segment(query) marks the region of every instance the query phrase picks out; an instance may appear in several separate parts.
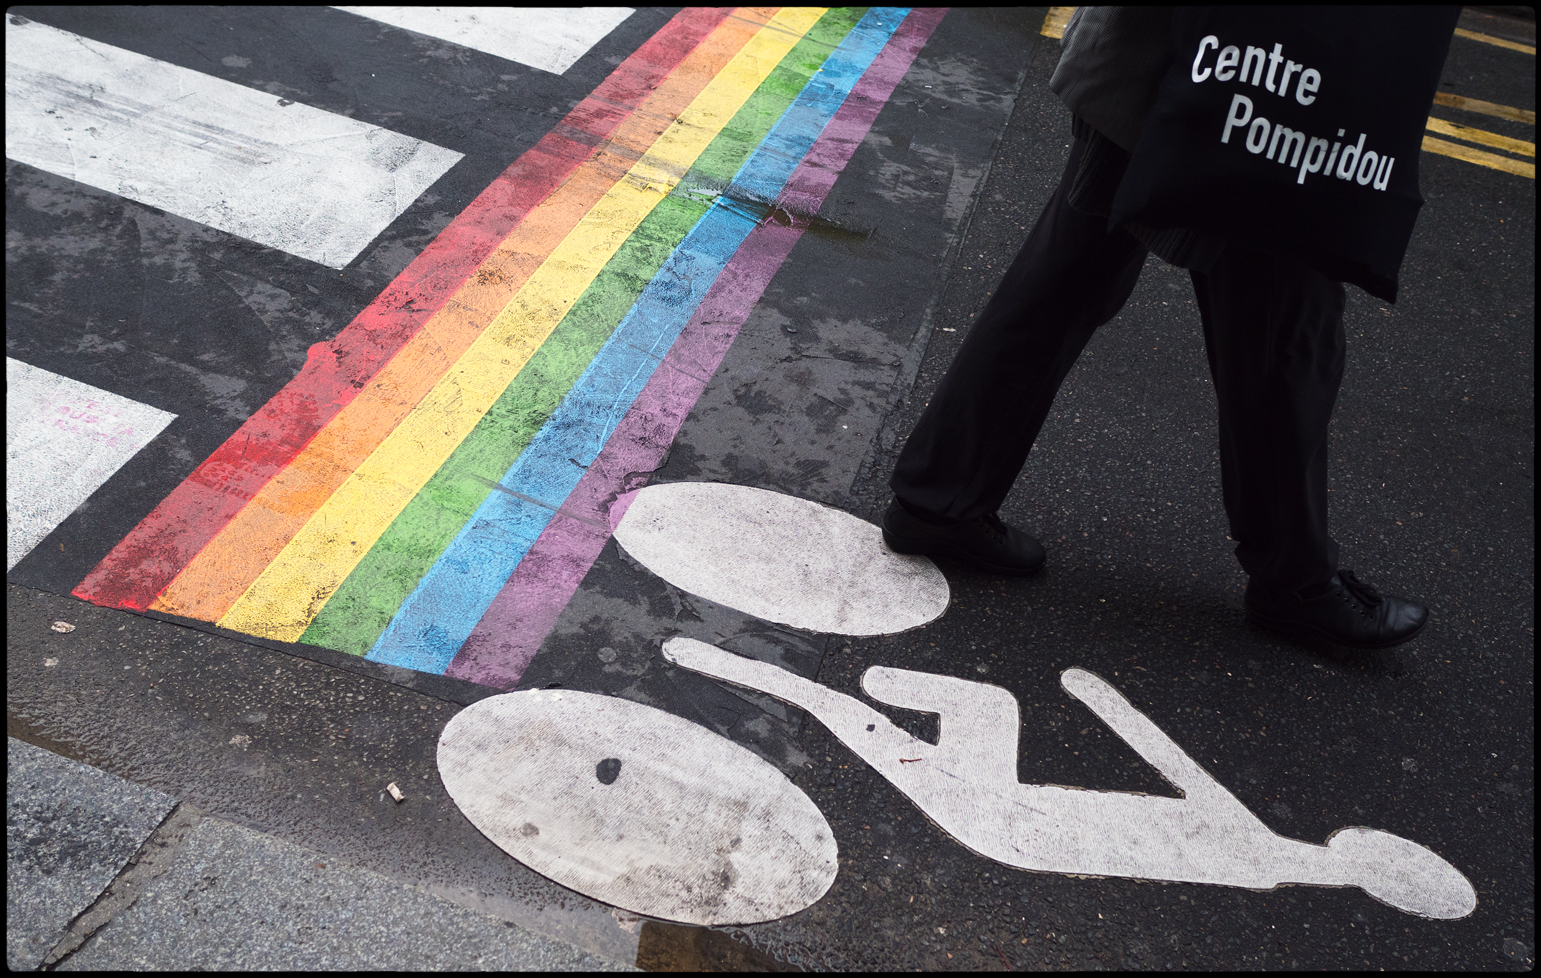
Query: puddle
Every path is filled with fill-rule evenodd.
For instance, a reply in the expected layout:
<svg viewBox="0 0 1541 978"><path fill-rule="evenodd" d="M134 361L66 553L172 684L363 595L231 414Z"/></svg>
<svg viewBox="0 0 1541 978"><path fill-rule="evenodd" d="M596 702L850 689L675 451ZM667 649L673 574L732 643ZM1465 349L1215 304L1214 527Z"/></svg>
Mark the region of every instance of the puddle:
<svg viewBox="0 0 1541 978"><path fill-rule="evenodd" d="M675 972L685 971L706 972L787 972L803 970L737 940L725 932L707 928L645 920L641 925L635 965L646 971Z"/></svg>
<svg viewBox="0 0 1541 978"><path fill-rule="evenodd" d="M8 710L7 721L7 736L47 750L64 757L101 769L106 769L111 760L105 756L97 756L92 752L70 743L58 741L44 732L42 728L23 717Z"/></svg>

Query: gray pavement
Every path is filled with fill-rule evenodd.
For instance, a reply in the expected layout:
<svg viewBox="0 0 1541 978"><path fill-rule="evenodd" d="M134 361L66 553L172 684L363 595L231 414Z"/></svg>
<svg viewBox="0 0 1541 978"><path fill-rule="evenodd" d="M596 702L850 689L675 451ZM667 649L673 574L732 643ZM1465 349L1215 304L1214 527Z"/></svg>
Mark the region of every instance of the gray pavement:
<svg viewBox="0 0 1541 978"><path fill-rule="evenodd" d="M8 966L14 970L28 970L60 959L56 950L64 942L72 923L96 903L176 805L176 800L158 791L129 782L8 737L7 845L7 944Z"/></svg>
<svg viewBox="0 0 1541 978"><path fill-rule="evenodd" d="M855 640L776 627L674 589L609 543L519 685L589 689L666 707L745 745L781 768L824 812L840 845L840 875L823 900L783 921L704 929L639 918L563 888L507 857L462 816L438 779L436 738L456 711L496 690L344 655L81 602L68 591L114 541L241 420L233 415L164 440L58 528L8 577L8 964L12 968L703 970L1392 969L1530 970L1534 955L1534 180L1425 152L1420 161L1424 205L1394 307L1349 290L1349 368L1333 429L1333 525L1347 565L1386 590L1428 600L1434 622L1414 644L1375 657L1289 643L1246 627L1219 494L1213 402L1188 276L1151 258L1125 311L1097 335L1070 377L1002 517L1043 538L1050 562L1037 578L1004 582L944 564L953 602L943 619L902 635ZM887 502L886 479L902 441L1059 176L1069 139L1069 117L1047 87L1059 44L1038 34L1046 9L959 10L947 15L819 214L840 234L808 234L768 290L652 481L728 481L813 498L875 522ZM1020 701L1022 780L1170 796L1172 786L1057 685L1060 671L1076 665L1103 675L1277 834L1317 843L1348 824L1390 830L1439 852L1476 886L1478 910L1459 921L1414 918L1354 890L1282 886L1271 891L1021 872L980 857L944 833L809 716L765 697L747 697L667 664L658 646L680 634L777 661L857 698L864 669L883 664L999 684ZM164 308L187 337L240 303L192 271L204 247L168 216L78 196L64 181L8 165L8 346L54 369L129 362L98 334L141 308ZM475 73L428 58L390 82L468 158L440 188L448 201L393 230L343 277L233 248L220 263L350 316L507 162L498 156L534 117L499 104L490 123L449 111L476 94ZM1457 38L1441 91L1534 111L1534 54ZM63 27L110 30L175 59L178 10L158 7L148 28L101 7L57 12ZM294 363L231 349L203 353L254 408L293 374ZM1534 21L1469 9L1462 26L1534 46ZM1533 142L1534 123L1446 112L1452 121ZM302 55L305 77L335 80L330 47L321 33ZM935 715L879 706L897 725L934 739ZM182 354L170 347L147 355L159 371ZM201 43L230 28L206 12ZM637 22L651 30L670 13L648 10ZM343 75L375 77L342 58Z"/></svg>
<svg viewBox="0 0 1541 978"><path fill-rule="evenodd" d="M405 883L218 818L206 817L177 799L8 737L7 965L13 970L340 970L622 971L635 969Z"/></svg>

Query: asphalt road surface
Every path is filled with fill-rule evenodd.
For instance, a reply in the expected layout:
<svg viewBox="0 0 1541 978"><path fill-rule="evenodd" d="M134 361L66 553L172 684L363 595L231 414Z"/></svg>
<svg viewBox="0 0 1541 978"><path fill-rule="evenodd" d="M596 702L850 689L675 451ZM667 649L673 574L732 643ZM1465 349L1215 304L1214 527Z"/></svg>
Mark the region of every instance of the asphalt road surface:
<svg viewBox="0 0 1541 978"><path fill-rule="evenodd" d="M1213 399L1188 275L1152 257L1123 313L1099 332L1068 379L1002 516L1044 540L1049 564L1032 579L998 580L940 561L952 595L943 617L902 634L860 638L784 627L670 585L611 539L604 507L642 485L714 481L774 490L877 522L897 450L1060 176L1070 141L1069 114L1047 88L1060 49L1049 8L708 15L647 7L616 22L570 25L566 49L492 51L335 9L19 7L7 11L8 732L235 822L406 882L629 965L734 969L1339 968L1522 970L1534 966L1534 22L1469 8L1453 43L1419 167L1424 203L1392 306L1349 288L1348 367L1332 428L1331 521L1346 566L1385 591L1424 599L1434 620L1414 643L1372 656L1289 642L1247 626L1221 504ZM921 739L936 739L937 717L868 699L859 681L875 664L994 684L1019 703L1021 781L1177 798L1175 788L1060 683L1072 666L1100 675L1278 836L1320 844L1340 828L1368 825L1429 847L1471 881L1478 905L1462 919L1431 921L1343 886L1259 889L1015 870L964 847L807 713L672 664L661 650L675 635L712 643L857 697ZM667 710L749 748L787 776L827 818L839 850L838 876L813 906L768 923L696 929L616 910L533 873L487 840L447 795L434 759L440 731L463 708L500 692L549 688L604 693ZM496 292L517 278L609 321L663 323L634 386L612 390L591 430L556 407L567 389L595 398L612 346L559 328L523 388L493 355L457 375L432 358L539 316L476 317L462 282ZM641 162L626 140L655 140L664 204L593 230L552 203ZM13 102L13 35L113 65L112 81L51 82L55 102ZM651 124L667 100L722 99L716 130ZM644 286L701 214L688 265L668 265L690 287L654 296ZM143 137L88 153L85 144L128 118L146 118ZM75 115L93 84L117 96L103 122ZM534 529L481 538L459 527L535 519ZM218 117L169 108L192 83ZM177 169L175 144L219 158L204 170ZM541 220L556 229L500 252L496 242ZM759 76L730 58L763 44Z"/></svg>

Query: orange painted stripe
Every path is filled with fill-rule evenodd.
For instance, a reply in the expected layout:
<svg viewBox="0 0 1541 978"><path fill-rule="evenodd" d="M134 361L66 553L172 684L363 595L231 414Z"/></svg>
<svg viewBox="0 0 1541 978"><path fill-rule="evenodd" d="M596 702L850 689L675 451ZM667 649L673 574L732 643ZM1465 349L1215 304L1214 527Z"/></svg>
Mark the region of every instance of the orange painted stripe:
<svg viewBox="0 0 1541 978"><path fill-rule="evenodd" d="M566 183L527 216L457 292L347 406L213 538L150 605L155 610L206 621L219 620L318 509L443 376L590 209L624 176L675 118L780 8L741 8L712 31Z"/></svg>

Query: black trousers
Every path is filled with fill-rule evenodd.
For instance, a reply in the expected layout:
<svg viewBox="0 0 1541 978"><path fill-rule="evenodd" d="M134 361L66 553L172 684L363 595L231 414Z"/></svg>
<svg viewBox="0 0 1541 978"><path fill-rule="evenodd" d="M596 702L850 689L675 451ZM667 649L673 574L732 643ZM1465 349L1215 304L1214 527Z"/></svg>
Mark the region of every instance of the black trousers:
<svg viewBox="0 0 1541 978"><path fill-rule="evenodd" d="M1227 247L1208 273L1191 272L1218 403L1224 504L1241 566L1259 584L1290 591L1324 583L1337 569L1338 549L1327 527L1327 428L1344 370L1344 286L1288 259ZM1147 257L1145 246L1124 231L1107 232L1107 220L1077 211L1066 201L1070 183L1086 146L1075 141L1064 176L1020 252L974 326L901 452L890 485L907 508L965 521L998 511L1021 471L1061 384L1096 329L1113 318L1127 301Z"/></svg>

